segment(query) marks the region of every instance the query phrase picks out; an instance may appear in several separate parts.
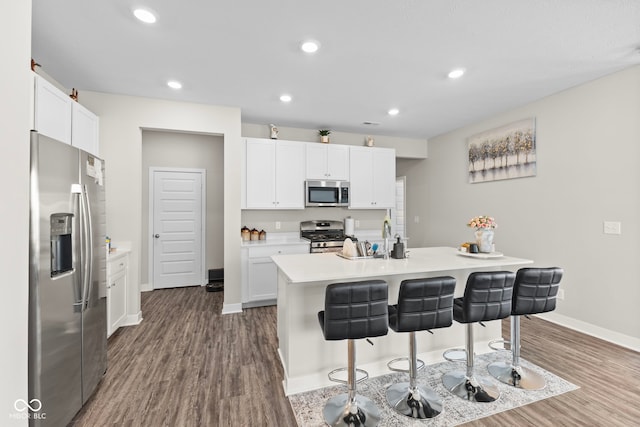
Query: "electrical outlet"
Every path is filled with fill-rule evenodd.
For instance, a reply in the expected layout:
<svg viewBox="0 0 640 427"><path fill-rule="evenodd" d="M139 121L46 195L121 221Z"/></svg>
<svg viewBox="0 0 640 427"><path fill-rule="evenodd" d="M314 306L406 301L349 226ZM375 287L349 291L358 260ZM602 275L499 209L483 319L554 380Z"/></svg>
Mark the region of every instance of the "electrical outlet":
<svg viewBox="0 0 640 427"><path fill-rule="evenodd" d="M360 227L360 222L359 220L355 220L355 227L358 228Z"/></svg>
<svg viewBox="0 0 640 427"><path fill-rule="evenodd" d="M419 216L414 216L414 223L418 224L420 220Z"/></svg>
<svg viewBox="0 0 640 427"><path fill-rule="evenodd" d="M559 289L557 295L557 299L560 300L564 300L565 298L565 293L564 289Z"/></svg>
<svg viewBox="0 0 640 427"><path fill-rule="evenodd" d="M608 221L604 221L603 224L603 230L604 234L608 234L619 235L621 234L621 222Z"/></svg>
<svg viewBox="0 0 640 427"><path fill-rule="evenodd" d="M281 223L280 221L276 221L275 223L275 227L277 230L281 229Z"/></svg>

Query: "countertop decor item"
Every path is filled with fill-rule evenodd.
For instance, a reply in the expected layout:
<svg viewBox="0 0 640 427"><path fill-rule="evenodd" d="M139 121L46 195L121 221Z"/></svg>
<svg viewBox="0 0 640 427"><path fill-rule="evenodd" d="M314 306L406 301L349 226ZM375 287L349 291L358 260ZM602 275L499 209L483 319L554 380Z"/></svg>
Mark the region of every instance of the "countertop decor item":
<svg viewBox="0 0 640 427"><path fill-rule="evenodd" d="M250 239L250 231L248 227L244 226L241 230L241 237L243 241L249 241Z"/></svg>
<svg viewBox="0 0 640 427"><path fill-rule="evenodd" d="M494 229L497 228L497 224L494 218L485 215L472 218L466 225L472 228L475 228L475 233L476 241L480 253L489 253L493 252L494 246L493 239L494 241Z"/></svg>
<svg viewBox="0 0 640 427"><path fill-rule="evenodd" d="M320 134L321 142L324 143L330 143L329 136L331 134L331 130L326 129L322 129L318 131L319 136Z"/></svg>

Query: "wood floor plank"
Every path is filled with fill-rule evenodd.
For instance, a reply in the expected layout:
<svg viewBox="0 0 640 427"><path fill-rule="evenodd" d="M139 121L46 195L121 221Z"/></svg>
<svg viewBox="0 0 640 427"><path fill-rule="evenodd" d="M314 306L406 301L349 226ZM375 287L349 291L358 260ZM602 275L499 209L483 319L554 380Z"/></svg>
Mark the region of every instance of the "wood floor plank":
<svg viewBox="0 0 640 427"><path fill-rule="evenodd" d="M255 426L296 427L295 417L282 389L283 372L277 351L276 308L272 307L252 308L240 313L221 316L223 297L221 292L208 293L201 287L158 290L142 294L143 321L140 325L121 328L108 339L108 370L94 395L72 422L73 427L121 426L150 427L162 426L181 427ZM580 386L578 390L465 424L473 427L517 426L521 427L590 426L640 426L640 354L534 317L521 321L522 357ZM503 336L509 337L509 320L503 322Z"/></svg>

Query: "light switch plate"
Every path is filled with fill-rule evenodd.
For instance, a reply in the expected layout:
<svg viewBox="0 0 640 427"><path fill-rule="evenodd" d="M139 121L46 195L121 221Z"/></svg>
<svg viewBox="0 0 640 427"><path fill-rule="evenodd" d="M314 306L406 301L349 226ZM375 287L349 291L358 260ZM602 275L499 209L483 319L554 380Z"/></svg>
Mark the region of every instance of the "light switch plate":
<svg viewBox="0 0 640 427"><path fill-rule="evenodd" d="M603 226L603 230L604 234L608 234L619 235L621 234L621 222L609 221L604 221Z"/></svg>

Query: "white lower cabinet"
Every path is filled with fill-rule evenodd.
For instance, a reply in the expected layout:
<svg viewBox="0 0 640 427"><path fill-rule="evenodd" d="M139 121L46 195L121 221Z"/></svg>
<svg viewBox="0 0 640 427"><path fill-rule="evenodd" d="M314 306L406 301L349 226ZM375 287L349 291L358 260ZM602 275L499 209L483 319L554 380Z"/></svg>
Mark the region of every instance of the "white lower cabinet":
<svg viewBox="0 0 640 427"><path fill-rule="evenodd" d="M119 328L123 324L126 317L126 304L127 284L128 262L128 254L111 255L108 260L107 275L107 336L109 336Z"/></svg>
<svg viewBox="0 0 640 427"><path fill-rule="evenodd" d="M270 305L275 305L277 297L277 268L275 264L271 259L271 255L286 254L296 254L309 253L309 243L302 243L298 244L276 245L253 247L244 247L242 251L242 261L243 269L242 273L243 295L242 301L244 308Z"/></svg>

